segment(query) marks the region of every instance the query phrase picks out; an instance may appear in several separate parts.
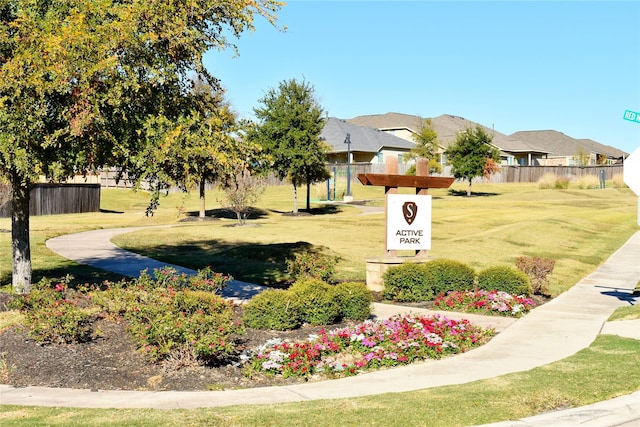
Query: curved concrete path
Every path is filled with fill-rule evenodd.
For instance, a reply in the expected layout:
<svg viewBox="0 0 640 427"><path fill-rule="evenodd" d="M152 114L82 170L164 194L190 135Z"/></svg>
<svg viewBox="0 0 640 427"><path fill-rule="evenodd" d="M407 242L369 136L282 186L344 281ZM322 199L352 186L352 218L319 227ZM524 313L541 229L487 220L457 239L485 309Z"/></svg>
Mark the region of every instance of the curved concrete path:
<svg viewBox="0 0 640 427"><path fill-rule="evenodd" d="M173 267L180 273L185 273L191 275L196 274L196 271L176 265L160 262L120 248L112 243L111 239L118 235L150 228L163 228L159 227L141 227L102 229L60 236L46 241L46 246L53 251L64 257L75 261L80 264L87 265L129 277L138 277L141 271L146 269L150 274L156 269L166 267ZM220 292L223 297L238 300L247 300L266 288L237 280L233 280Z"/></svg>
<svg viewBox="0 0 640 427"><path fill-rule="evenodd" d="M0 402L4 404L107 408L189 408L223 406L242 404L267 404L322 399L345 398L393 392L402 392L487 379L514 372L524 371L565 358L590 345L597 335L604 332L640 339L639 322L605 322L610 314L618 307L631 304L640 299L631 294L640 277L640 233L639 231L595 271L566 292L511 324L496 325L502 331L487 344L462 355L442 360L422 363L335 380L266 388L197 392L96 391L40 388L36 387L16 388L0 384ZM617 425L640 425L640 405L639 392L588 407L556 412L550 415L499 424L500 426L557 425L578 425L575 417L580 418L579 424L590 426ZM116 234L136 229L119 229L115 230L100 230L52 239L46 244L53 250L80 262L107 269L117 264L121 253L110 244L100 240L107 240ZM382 317L397 312L398 308L375 304L374 313ZM139 260L140 264L132 258L126 258L125 264L136 269L148 268L148 259ZM556 422L564 416L575 418L559 424L548 420L553 416ZM104 262L97 246L106 251ZM405 311L416 311L403 307Z"/></svg>

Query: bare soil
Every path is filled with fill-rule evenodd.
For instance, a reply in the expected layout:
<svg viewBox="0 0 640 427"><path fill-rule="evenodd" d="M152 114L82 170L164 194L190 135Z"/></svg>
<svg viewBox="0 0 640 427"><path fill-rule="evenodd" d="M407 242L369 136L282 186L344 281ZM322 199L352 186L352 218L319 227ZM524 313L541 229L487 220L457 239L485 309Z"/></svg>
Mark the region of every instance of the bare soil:
<svg viewBox="0 0 640 427"><path fill-rule="evenodd" d="M99 319L93 324L94 338L86 342L67 344L40 344L28 337L27 330L22 326L15 326L0 333L0 382L18 387L33 386L101 390L159 390L194 391L217 390L291 384L306 381L302 379L290 379L261 375L246 376L242 368L235 365L233 359L221 363L217 366L202 366L196 363L184 364L185 358L169 360L158 364L150 363L142 353L138 352L132 339L126 331L126 325L122 319ZM247 329L245 334L239 337L236 343L239 352L245 349L253 349L273 338L289 339L293 341L303 341L310 335L318 332L322 327L304 326L294 331L270 331ZM8 295L0 292L0 311L4 310ZM347 324L342 323L326 327L331 329ZM431 304L414 304L426 308ZM374 299L380 298L375 294Z"/></svg>
<svg viewBox="0 0 640 427"><path fill-rule="evenodd" d="M214 366L203 366L193 363L184 366L184 359L175 359L156 364L148 361L143 354L137 351L134 343L126 331L126 324L122 321L101 319L94 323L94 329L100 329L100 336L87 342L67 344L40 344L28 337L26 328L20 326L11 328L0 334L0 383L8 384L19 387L30 386L55 387L100 390L153 390L202 391L290 384L303 381L258 375L249 378L243 374L243 369L232 364L233 360ZM237 341L238 348L254 348L263 344L269 339L277 337L285 339L304 340L310 334L318 331L319 327L303 327L294 331L265 331L248 329Z"/></svg>

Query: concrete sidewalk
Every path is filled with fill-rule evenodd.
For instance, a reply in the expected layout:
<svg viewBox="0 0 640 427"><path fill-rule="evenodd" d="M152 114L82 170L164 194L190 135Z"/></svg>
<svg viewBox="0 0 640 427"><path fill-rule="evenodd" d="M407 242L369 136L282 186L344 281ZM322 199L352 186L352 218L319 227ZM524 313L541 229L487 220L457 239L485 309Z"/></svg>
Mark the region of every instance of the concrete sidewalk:
<svg viewBox="0 0 640 427"><path fill-rule="evenodd" d="M75 261L80 264L87 265L129 277L138 277L141 271L146 270L151 273L156 269L167 267L175 268L178 272L193 275L196 271L179 266L161 262L120 248L112 243L111 239L117 235L146 229L150 227L133 227L131 228L124 228L102 229L79 233L60 236L46 241L46 246L53 251L62 256ZM240 281L234 279L219 293L224 297L238 301L247 300L266 288L261 286Z"/></svg>
<svg viewBox="0 0 640 427"><path fill-rule="evenodd" d="M482 321L494 324L501 332L487 344L464 354L442 360L427 362L335 380L266 388L199 392L96 391L65 389L51 389L34 387L16 388L0 385L0 401L4 404L107 408L160 408L164 409L224 406L242 404L266 404L323 399L345 398L395 392L401 392L469 382L527 370L565 358L590 345L598 334L604 332L640 339L640 322L605 322L616 308L634 303L637 299L631 294L640 277L640 233L639 231L595 271L566 292L516 321L482 317ZM103 241L120 232L126 232L134 229L100 230L52 239L46 243L53 250L72 259L101 268L110 269L118 263L119 253ZM617 425L640 425L640 405L637 392L627 397L597 404L594 409L599 415L589 419L581 418L579 424L588 426ZM559 425L579 425L565 416L569 416L567 411L559 411L549 415L499 424L500 426ZM414 309L376 304L373 312L378 316L383 317L402 311L418 311ZM125 263L136 269L151 268L145 259L139 263L127 258ZM582 408L568 410L575 414ZM106 261L101 264L102 253Z"/></svg>

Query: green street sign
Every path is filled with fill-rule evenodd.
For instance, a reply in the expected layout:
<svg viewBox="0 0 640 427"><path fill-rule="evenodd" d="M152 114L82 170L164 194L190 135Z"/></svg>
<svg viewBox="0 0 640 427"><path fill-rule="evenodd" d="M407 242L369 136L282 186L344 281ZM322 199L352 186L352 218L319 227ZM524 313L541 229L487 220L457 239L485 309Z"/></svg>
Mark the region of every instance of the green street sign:
<svg viewBox="0 0 640 427"><path fill-rule="evenodd" d="M638 123L640 123L640 113L628 110L626 110L624 114L624 119Z"/></svg>

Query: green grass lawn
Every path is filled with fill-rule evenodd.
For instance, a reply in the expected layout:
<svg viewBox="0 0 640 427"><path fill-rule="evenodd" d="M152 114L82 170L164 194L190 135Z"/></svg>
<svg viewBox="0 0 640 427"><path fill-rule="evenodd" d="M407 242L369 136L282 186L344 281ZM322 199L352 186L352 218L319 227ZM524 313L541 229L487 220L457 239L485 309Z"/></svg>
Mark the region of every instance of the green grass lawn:
<svg viewBox="0 0 640 427"><path fill-rule="evenodd" d="M559 362L533 370L469 384L352 399L329 400L277 405L166 411L142 410L109 410L0 406L1 425L210 425L233 426L298 425L404 426L409 425L449 426L468 425L518 418L549 410L592 403L640 390L640 341L601 335L589 348ZM257 282L270 283L283 279L282 259L300 248L313 248L339 256L338 273L341 279L364 280L366 259L384 253L384 214L357 216L358 207L313 205L315 216L292 217L281 214L291 210L291 187L270 187L256 208L257 214L248 227L234 227L227 214L215 221L178 223L184 213L197 211L198 198L173 194L161 201L161 207L152 219L144 216L147 199L144 194L121 190L103 190L100 213L31 218L32 253L35 277L73 275L80 281L93 282L112 277L108 273L77 265L50 252L43 243L50 237L97 228L175 224L179 227L132 233L119 237L115 243L171 262L194 267L214 264L219 271ZM520 255L551 257L556 260L550 291L556 296L591 272L636 231L636 198L629 189L583 190L539 190L535 184L474 185L474 197L459 196L466 185L455 183L451 192L444 190L433 191L433 256L466 262L477 269L500 264L511 264ZM11 261L11 234L0 233L0 282L10 283ZM383 205L383 189L356 186L353 191L356 198L378 206ZM216 191L207 194L209 210L219 208ZM618 318L639 318L640 314L633 309ZM0 229L10 229L9 219L0 219ZM1 318L0 325L10 324L14 319Z"/></svg>
<svg viewBox="0 0 640 427"><path fill-rule="evenodd" d="M117 236L113 241L120 246L172 263L197 269L206 266L239 279L262 284L276 284L287 279L285 260L301 249L309 248L338 256L337 275L340 280L365 280L365 260L384 255L384 214L360 216L357 206L312 204L313 215L294 217L282 215L292 209L291 186L268 187L246 227L235 227L236 222L229 213L220 210L220 194L213 190L207 194L209 214L220 218L214 221L180 222L187 214L197 214L198 197L174 193L162 199L160 207L153 217L143 216L148 200L147 194L118 189L102 190L101 213L35 217L31 219L32 255L35 279L72 274L80 283L119 278L102 271L80 266L53 253L45 247L45 240L58 235L100 228L176 224L174 228L149 230ZM563 292L594 269L636 231L636 198L629 189L583 190L572 188L565 190L539 190L536 184L475 184L473 197L463 197L465 184L454 183L451 190L433 190L432 257L452 259L467 263L477 269L498 265L513 265L516 257L524 255L554 258L556 264L549 288L553 296ZM11 269L11 233L0 233L0 284L9 284ZM384 206L383 188L358 186L352 190L357 200L371 205ZM10 219L0 219L0 230L10 230Z"/></svg>
<svg viewBox="0 0 640 427"><path fill-rule="evenodd" d="M550 292L556 295L566 290L596 267L637 230L635 197L629 189L585 190L539 190L535 184L475 185L476 195L470 197L460 196L459 184L454 184L452 191L442 190L433 191L432 256L465 262L478 270L495 265L513 265L518 256L537 256L553 258L557 263L551 279ZM365 280L365 259L381 256L384 252L384 214L359 216L357 206L331 206L323 208L316 204L313 216L289 217L281 214L290 210L290 189L285 186L270 188L258 207L260 213L245 227L235 227L232 219L222 218L218 221L190 222L175 228L150 230L118 236L113 241L120 246L168 262L196 269L209 265L216 270L246 281L269 285L285 280L285 260L303 248L310 248L340 257L337 269L338 278L342 280ZM382 188L359 187L355 194L372 205L383 205L384 196Z"/></svg>

